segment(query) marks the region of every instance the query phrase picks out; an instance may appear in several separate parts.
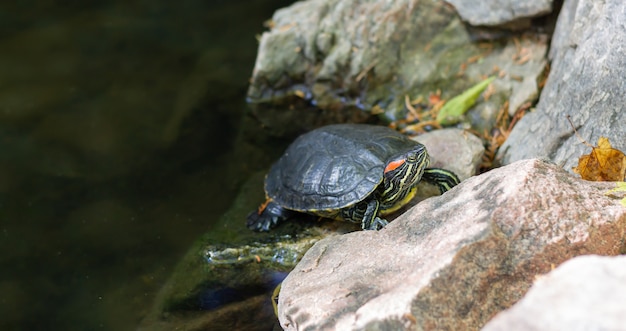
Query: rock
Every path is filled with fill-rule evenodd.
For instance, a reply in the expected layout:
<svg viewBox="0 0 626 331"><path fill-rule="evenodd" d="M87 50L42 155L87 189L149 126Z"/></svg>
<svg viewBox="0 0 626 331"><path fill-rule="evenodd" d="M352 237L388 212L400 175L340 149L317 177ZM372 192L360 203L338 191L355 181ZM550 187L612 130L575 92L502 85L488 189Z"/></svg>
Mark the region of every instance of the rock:
<svg viewBox="0 0 626 331"><path fill-rule="evenodd" d="M566 262L546 275L539 277L527 294L511 308L496 315L482 330L487 331L501 331L578 330L626 330L626 307L623 300L626 295L626 257L581 256Z"/></svg>
<svg viewBox="0 0 626 331"><path fill-rule="evenodd" d="M485 149L480 139L474 135L466 131L459 129L449 128L428 132L412 138L413 139L425 145L430 157L430 167L444 168L453 172L458 176L461 181L477 174ZM440 195L439 188L433 184L423 181L419 183L416 196L406 205L385 218L391 221L422 201L428 198Z"/></svg>
<svg viewBox="0 0 626 331"><path fill-rule="evenodd" d="M325 123L364 121L370 113L379 113L390 122L406 116L405 95L411 100L425 98L440 90L444 99L452 98L490 75L498 75L489 99L480 101L476 111L482 119L478 123L495 121L495 114L514 93L516 102L535 101L537 94L533 87L545 65L546 38L521 38L523 44L509 40L493 42L476 43L452 9L443 2L404 0L388 2L348 0L311 0L298 2L276 12L272 19L272 29L262 35L247 97L254 107L254 115L269 129L279 132L285 128L303 131ZM522 62L515 54L522 48L531 53L530 57ZM483 127L475 127L479 132L483 132ZM317 110L309 109L312 104Z"/></svg>
<svg viewBox="0 0 626 331"><path fill-rule="evenodd" d="M442 129L429 132L414 138L413 139L425 145L431 158L431 162L430 167L435 167L444 168L453 171L462 181L476 174L481 163L485 149L481 140L471 133L458 129Z"/></svg>
<svg viewBox="0 0 626 331"><path fill-rule="evenodd" d="M626 3L619 0L611 0L600 2L589 0L565 1L558 19L553 41L549 55L552 61L550 74L535 111L528 114L517 123L504 145L500 148L499 155L504 164L512 163L518 160L532 158L546 159L558 164L564 164L564 168L569 171L576 165L579 157L590 152L590 148L583 144L575 134L567 119L569 115L580 135L590 143L595 145L600 136L607 136L615 149L626 150L626 113L622 110L626 102L626 86L623 81L626 76L626 32L623 27L621 16L626 10Z"/></svg>
<svg viewBox="0 0 626 331"><path fill-rule="evenodd" d="M573 178L559 167L537 160L525 160L470 178L443 195L423 201L380 231L364 231L323 239L313 246L284 281L279 299L279 319L284 330L378 330L382 329L443 330L477 330L499 311L510 306L522 297L538 275L547 272L569 258L583 254L617 255L623 247L623 235L626 230L626 211L616 198L603 194L615 184L583 181Z"/></svg>
<svg viewBox="0 0 626 331"><path fill-rule="evenodd" d="M552 0L517 1L513 0L488 0L490 1L445 0L454 6L463 20L473 25L478 26L482 25L489 26L503 25L517 21L547 14L552 11Z"/></svg>

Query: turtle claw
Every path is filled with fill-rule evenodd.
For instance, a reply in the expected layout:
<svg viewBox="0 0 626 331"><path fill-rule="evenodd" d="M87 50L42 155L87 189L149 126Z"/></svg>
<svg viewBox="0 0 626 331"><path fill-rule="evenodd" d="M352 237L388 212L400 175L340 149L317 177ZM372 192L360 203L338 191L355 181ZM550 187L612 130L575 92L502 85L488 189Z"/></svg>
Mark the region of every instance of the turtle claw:
<svg viewBox="0 0 626 331"><path fill-rule="evenodd" d="M379 230L389 224L389 222L384 219L377 217L376 217L368 224L370 225L363 224L363 229L366 230Z"/></svg>
<svg viewBox="0 0 626 331"><path fill-rule="evenodd" d="M263 217L253 210L247 217L247 222L246 226L251 230L259 232L263 232L268 231L275 226L276 226L277 220L275 217Z"/></svg>
<svg viewBox="0 0 626 331"><path fill-rule="evenodd" d="M289 218L292 217L295 212L285 209L272 201L268 201L258 209L260 210L251 212L247 217L247 227L251 230L259 232L266 232L275 227L280 223Z"/></svg>

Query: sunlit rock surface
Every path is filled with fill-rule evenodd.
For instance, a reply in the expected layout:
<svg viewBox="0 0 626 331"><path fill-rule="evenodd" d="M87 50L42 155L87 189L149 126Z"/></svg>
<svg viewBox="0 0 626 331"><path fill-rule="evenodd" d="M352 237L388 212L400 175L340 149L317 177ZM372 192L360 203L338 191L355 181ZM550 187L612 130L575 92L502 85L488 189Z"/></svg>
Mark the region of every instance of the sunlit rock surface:
<svg viewBox="0 0 626 331"><path fill-rule="evenodd" d="M537 277L572 257L584 254L617 255L623 247L623 234L626 229L626 211L617 198L604 194L615 184L589 182L574 178L557 166L537 160L527 160L518 162L466 180L446 194L423 201L379 232L365 231L324 239L313 246L283 283L279 301L279 317L282 327L288 330L377 330L381 329L408 330L477 330L499 311L509 307L522 297Z"/></svg>

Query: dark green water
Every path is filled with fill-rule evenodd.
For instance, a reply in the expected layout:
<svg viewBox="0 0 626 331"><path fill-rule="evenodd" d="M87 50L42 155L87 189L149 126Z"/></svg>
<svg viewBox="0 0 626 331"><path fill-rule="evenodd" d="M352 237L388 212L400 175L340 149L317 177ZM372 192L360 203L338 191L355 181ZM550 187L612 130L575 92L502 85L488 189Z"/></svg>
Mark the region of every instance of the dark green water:
<svg viewBox="0 0 626 331"><path fill-rule="evenodd" d="M227 209L244 178L258 166L240 166L250 172L234 170L229 160L240 121L246 111L245 94L257 50L255 35L263 31L262 21L270 18L274 10L289 4L287 0L193 1L66 1L62 6L53 1L22 1L0 4L0 312L0 330L133 330L149 309L156 294L178 260L200 234L210 230L211 222Z"/></svg>

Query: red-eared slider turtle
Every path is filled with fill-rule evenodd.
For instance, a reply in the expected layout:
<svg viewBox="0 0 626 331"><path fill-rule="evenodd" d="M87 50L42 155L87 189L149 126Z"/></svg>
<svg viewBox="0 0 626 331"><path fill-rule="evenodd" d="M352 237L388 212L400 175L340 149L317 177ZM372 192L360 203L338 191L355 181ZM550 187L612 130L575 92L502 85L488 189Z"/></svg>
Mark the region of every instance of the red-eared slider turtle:
<svg viewBox="0 0 626 331"><path fill-rule="evenodd" d="M422 179L437 184L442 194L460 182L454 173L443 169L429 168L429 156L424 146L387 127L361 124L339 124L322 127L300 136L289 146L284 154L271 168L265 180L265 189L268 200L259 209L248 216L247 227L257 231L267 231L280 222L294 216L295 211L335 219L361 223L362 229L377 230L389 223L380 217L398 209L407 203L414 196L417 183Z"/></svg>

